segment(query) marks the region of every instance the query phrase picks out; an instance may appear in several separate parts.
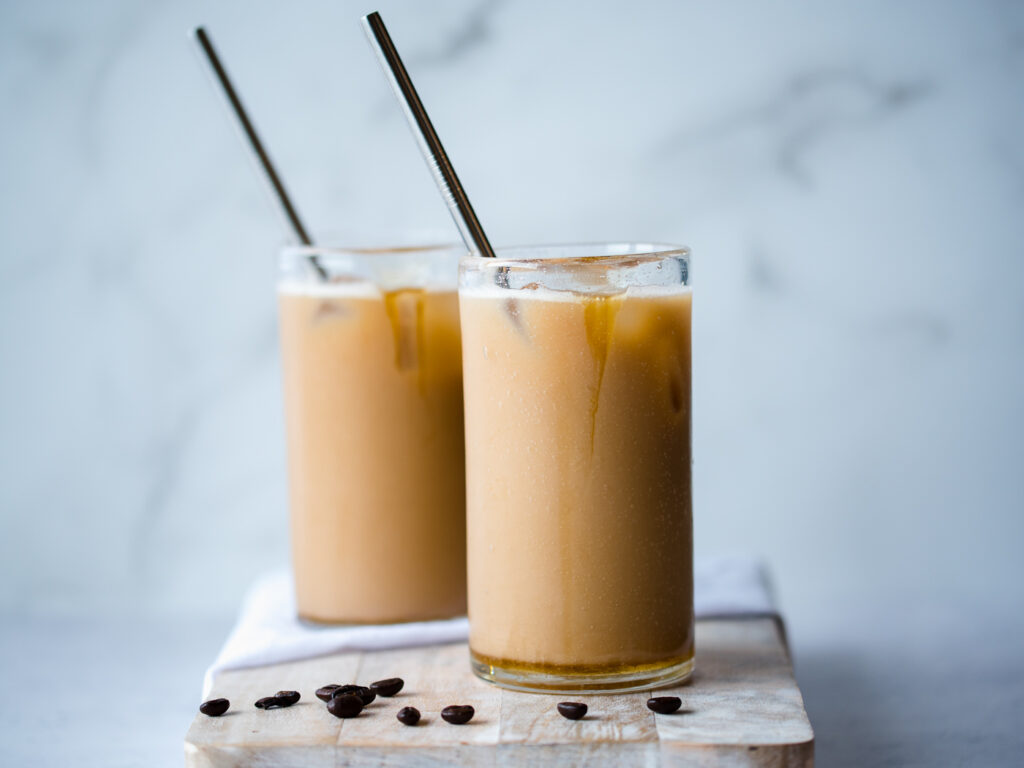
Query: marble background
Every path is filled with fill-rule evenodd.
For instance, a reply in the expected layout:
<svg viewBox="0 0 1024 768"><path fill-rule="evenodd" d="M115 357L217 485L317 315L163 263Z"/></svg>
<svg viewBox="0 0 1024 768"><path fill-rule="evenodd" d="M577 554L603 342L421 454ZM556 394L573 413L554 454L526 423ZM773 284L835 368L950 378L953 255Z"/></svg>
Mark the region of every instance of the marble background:
<svg viewBox="0 0 1024 768"><path fill-rule="evenodd" d="M698 550L761 553L773 568L822 754L833 762L913 764L924 740L937 758L965 745L1019 746L1017 732L989 713L998 702L1022 704L1024 665L1011 643L1024 627L1024 146L1024 5L1012 2L461 2L381 2L380 8L483 221L495 244L636 238L688 243L695 250L695 501ZM199 21L208 25L305 217L316 232L344 232L384 240L411 228L456 235L357 22L372 7L351 2L79 2L0 3L0 615L34 646L52 625L107 617L118 626L215 626L184 672L196 681L253 575L287 560L284 453L273 281L282 230L184 34ZM954 666L978 685L971 727L935 703L942 671ZM912 721L893 727L884 708Z"/></svg>

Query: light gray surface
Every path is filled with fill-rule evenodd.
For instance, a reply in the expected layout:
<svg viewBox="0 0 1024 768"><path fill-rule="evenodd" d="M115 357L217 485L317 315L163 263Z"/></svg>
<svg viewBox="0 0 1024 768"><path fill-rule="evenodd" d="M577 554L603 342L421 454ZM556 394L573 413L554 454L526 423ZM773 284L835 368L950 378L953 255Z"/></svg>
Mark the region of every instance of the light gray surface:
<svg viewBox="0 0 1024 768"><path fill-rule="evenodd" d="M874 596L870 603L843 600L823 608L818 628L790 627L797 678L816 734L818 766L882 766L1018 766L1024 753L1024 730L1020 726L1024 695L1024 655L1020 651L1024 622L1019 609L1005 603L995 587L992 594L967 602L950 595L927 601L904 601L898 593Z"/></svg>
<svg viewBox="0 0 1024 768"><path fill-rule="evenodd" d="M634 237L686 242L695 248L694 434L697 547L704 552L754 551L771 561L822 741L854 749L860 731L875 734L870 759L899 761L927 744L937 762L957 762L969 745L1004 749L1003 706L1021 702L1021 676L1005 675L1024 602L1024 450L1024 7L1011 2L723 3L381 2L380 7L490 236L497 244ZM289 3L54 2L0 4L0 615L58 617L5 622L7 641L33 650L47 623L102 613L145 640L149 626L128 621L142 613L184 628L226 622L252 576L286 559L283 450L272 281L276 221L184 37L194 23L207 23L310 223L318 231L350 228L384 241L390 231L425 227L453 231L356 21L369 7L341 0ZM56 723L78 732L93 714L70 704L65 719L38 712L0 721L0 745L33 739L71 750L74 742L50 738ZM212 637L202 649L180 646L152 673L191 686L218 645ZM159 744L177 742L172 722L130 710L138 729L160 727ZM99 679L116 667L94 641L81 641ZM53 639L69 665L79 651L72 639ZM970 692L970 707L940 693ZM85 637L100 637L101 625L85 623Z"/></svg>
<svg viewBox="0 0 1024 768"><path fill-rule="evenodd" d="M889 603L862 609L838 606L823 608L830 632L801 639L791 626L797 674L816 736L817 765L827 768L968 765L1017 766L1024 747L1019 715L1024 709L1024 660L1019 650L1023 627L1019 617L963 605L917 606ZM102 768L181 766L183 736L198 706L202 670L213 656L228 627L226 621L126 621L22 619L0 623L0 675L6 695L0 700L0 763L6 766L73 766Z"/></svg>
<svg viewBox="0 0 1024 768"><path fill-rule="evenodd" d="M184 735L200 702L202 673L230 626L228 621L92 619L5 617L0 626L0 676L5 694L0 700L0 763L4 766L76 766L101 768L182 766Z"/></svg>

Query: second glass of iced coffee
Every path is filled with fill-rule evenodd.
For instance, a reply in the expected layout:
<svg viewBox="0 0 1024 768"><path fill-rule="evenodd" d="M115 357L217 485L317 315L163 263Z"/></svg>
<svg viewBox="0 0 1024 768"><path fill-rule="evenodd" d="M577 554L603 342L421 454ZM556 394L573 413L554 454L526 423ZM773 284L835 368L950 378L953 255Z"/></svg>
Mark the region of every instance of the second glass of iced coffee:
<svg viewBox="0 0 1024 768"><path fill-rule="evenodd" d="M326 248L295 246L283 250L278 291L288 453L292 554L298 612L303 619L327 623L384 623L446 618L466 613L464 444L460 329L456 279L461 247L369 248Z"/></svg>
<svg viewBox="0 0 1024 768"><path fill-rule="evenodd" d="M466 257L460 270L467 461L467 523L471 662L478 676L512 689L549 691L637 690L680 681L692 673L694 653L691 470L691 300L688 250L679 246L625 244L499 249L496 258Z"/></svg>

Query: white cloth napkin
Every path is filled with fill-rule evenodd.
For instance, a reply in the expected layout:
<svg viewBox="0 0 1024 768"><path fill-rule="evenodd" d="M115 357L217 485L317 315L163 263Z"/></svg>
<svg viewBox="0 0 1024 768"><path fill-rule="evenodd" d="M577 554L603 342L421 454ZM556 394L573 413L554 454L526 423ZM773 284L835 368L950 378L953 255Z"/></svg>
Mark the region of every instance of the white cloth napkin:
<svg viewBox="0 0 1024 768"><path fill-rule="evenodd" d="M238 621L204 679L204 697L211 690L214 677L221 671L262 666L346 651L385 649L466 641L468 634L468 620L464 617L445 620L383 625L316 626L298 621L290 572L284 569L268 573L256 581L245 597ZM695 565L695 613L698 618L775 615L775 608L765 568L758 560L744 557L716 557L698 560Z"/></svg>

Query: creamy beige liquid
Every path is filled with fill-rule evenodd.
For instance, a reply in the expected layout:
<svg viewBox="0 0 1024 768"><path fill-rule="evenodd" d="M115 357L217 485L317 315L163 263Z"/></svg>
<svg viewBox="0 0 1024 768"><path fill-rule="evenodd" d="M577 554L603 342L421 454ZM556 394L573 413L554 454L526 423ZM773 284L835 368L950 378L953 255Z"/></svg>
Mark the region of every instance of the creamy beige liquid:
<svg viewBox="0 0 1024 768"><path fill-rule="evenodd" d="M469 607L472 653L487 664L528 671L613 673L685 661L693 657L692 546L690 424L691 361L690 350L691 293L686 291L595 297L541 291L491 291L478 294L469 289L461 295L466 392Z"/></svg>
<svg viewBox="0 0 1024 768"><path fill-rule="evenodd" d="M334 286L281 286L279 303L288 449L292 551L299 614L323 622L390 622L455 616L466 610L464 448L459 310L456 292L405 290L382 295L366 283Z"/></svg>

